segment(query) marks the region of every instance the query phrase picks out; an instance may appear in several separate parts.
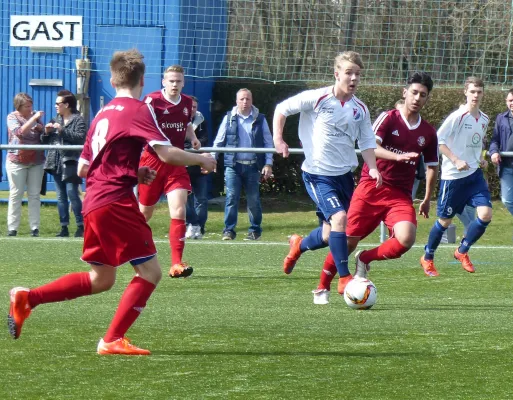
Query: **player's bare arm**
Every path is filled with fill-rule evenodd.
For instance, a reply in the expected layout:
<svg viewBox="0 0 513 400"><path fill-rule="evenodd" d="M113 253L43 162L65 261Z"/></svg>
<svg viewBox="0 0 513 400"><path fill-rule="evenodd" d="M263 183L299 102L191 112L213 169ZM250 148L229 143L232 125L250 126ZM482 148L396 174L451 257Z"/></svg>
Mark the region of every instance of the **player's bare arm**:
<svg viewBox="0 0 513 400"><path fill-rule="evenodd" d="M375 154L376 158L394 161L401 162L405 162L413 160L418 158L419 154L414 152L399 154L389 151L382 147L378 140L377 142L377 147L375 150Z"/></svg>
<svg viewBox="0 0 513 400"><path fill-rule="evenodd" d="M77 175L82 178L86 178L89 169L89 165L85 164L82 160L79 160L77 170Z"/></svg>
<svg viewBox="0 0 513 400"><path fill-rule="evenodd" d="M163 145L157 145L153 148L162 161L168 164L182 166L199 165L203 169L210 172L214 170L216 166L216 161L209 153L201 154L188 153L176 147Z"/></svg>
<svg viewBox="0 0 513 400"><path fill-rule="evenodd" d="M425 218L429 218L430 203L436 184L438 173L438 166L432 166L428 165L426 172L426 181L425 196L423 200L419 206L419 214Z"/></svg>
<svg viewBox="0 0 513 400"><path fill-rule="evenodd" d="M197 150L201 147L201 143L197 138L192 124L187 125L186 136L186 140L190 141L191 144L194 149Z"/></svg>
<svg viewBox="0 0 513 400"><path fill-rule="evenodd" d="M463 160L461 160L444 144L440 144L439 147L440 152L444 155L455 165L458 170L458 171L467 170L470 168L467 162Z"/></svg>
<svg viewBox="0 0 513 400"><path fill-rule="evenodd" d="M375 149L370 148L370 149L363 150L361 153L364 160L367 164L369 168L369 176L374 179L376 180L376 188L380 187L382 183L382 178L380 174L377 169L376 162Z"/></svg>
<svg viewBox="0 0 513 400"><path fill-rule="evenodd" d="M287 144L283 139L283 130L286 120L286 116L276 111L275 111L273 119L273 141L277 152L285 158L289 157L289 148Z"/></svg>

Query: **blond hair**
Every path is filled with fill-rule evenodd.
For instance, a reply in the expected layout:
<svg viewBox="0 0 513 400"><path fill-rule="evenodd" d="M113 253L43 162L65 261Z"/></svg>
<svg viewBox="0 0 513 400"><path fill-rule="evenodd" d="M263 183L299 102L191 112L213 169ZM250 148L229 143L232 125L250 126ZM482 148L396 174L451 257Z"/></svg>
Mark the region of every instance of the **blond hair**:
<svg viewBox="0 0 513 400"><path fill-rule="evenodd" d="M143 61L144 56L136 49L132 49L125 51L119 51L115 52L110 62L110 68L113 85L118 88L127 88L132 89L138 85L145 72L145 65Z"/></svg>
<svg viewBox="0 0 513 400"><path fill-rule="evenodd" d="M184 74L184 68L180 65L172 65L168 67L167 67L163 75L165 76L166 73L171 72L175 72L179 73Z"/></svg>
<svg viewBox="0 0 513 400"><path fill-rule="evenodd" d="M335 70L340 70L341 68L341 64L346 61L357 65L362 69L364 69L364 65L361 58L360 54L356 52L352 51L346 51L338 54L335 58L334 62L334 66Z"/></svg>

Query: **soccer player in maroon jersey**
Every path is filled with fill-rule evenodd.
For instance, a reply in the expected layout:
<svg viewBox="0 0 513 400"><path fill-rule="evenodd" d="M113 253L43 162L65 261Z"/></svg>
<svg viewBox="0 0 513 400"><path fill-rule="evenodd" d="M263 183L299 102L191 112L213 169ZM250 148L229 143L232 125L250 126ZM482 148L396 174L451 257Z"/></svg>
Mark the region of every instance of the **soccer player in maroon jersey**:
<svg viewBox="0 0 513 400"><path fill-rule="evenodd" d="M78 172L81 177L87 177L87 189L83 209L85 230L82 260L91 265L91 271L71 273L45 285L31 289L19 287L11 289L8 322L9 332L16 340L20 335L23 324L33 308L41 304L68 300L109 290L115 283L117 267L127 262L131 263L136 273L123 294L110 326L98 345L97 354L149 355L150 351L133 346L124 335L146 306L147 301L161 278L161 272L151 231L138 207L132 188L138 183L151 182L155 177L155 171L147 167L139 168L140 153L145 145L149 144L164 162L179 165L199 165L206 170L214 170L216 161L209 155L191 154L170 145L169 140L158 127L154 111L150 104L139 101L143 89L145 65L141 54L136 49L115 53L110 63L111 73L111 83L116 90L116 97L97 114L90 127L79 163Z"/></svg>
<svg viewBox="0 0 513 400"><path fill-rule="evenodd" d="M419 155L423 154L427 167L425 196L419 207L419 215L429 218L430 200L435 186L439 161L436 131L430 124L421 118L420 111L426 103L433 85L431 77L423 72L415 72L409 78L403 92L405 103L400 109L394 109L380 115L374 124L377 144L376 154L378 167L384 184L378 189L368 173L368 165L364 165L359 183L353 195L348 212L347 238L349 254L354 251L360 241L372 233L383 220L390 232L390 238L376 248L356 252L356 276L366 277L372 261L399 258L411 248L415 242L417 221L411 194ZM330 284L337 271L332 254L328 253L321 275L319 285L314 292L314 304L328 304Z"/></svg>
<svg viewBox="0 0 513 400"><path fill-rule="evenodd" d="M185 167L169 165L162 162L150 146L147 146L141 157L140 166L147 166L157 171L157 176L151 184L143 184L139 186L139 207L148 222L151 218L155 207L162 195L166 195L171 219L169 229L169 240L171 252L171 267L168 275L173 278L186 277L192 275L193 269L182 261L185 243L186 223L185 225L187 196L192 190L189 176ZM153 107L159 126L162 131L175 147L184 149L185 138L190 141L194 149L198 149L201 145L195 134L191 121L192 115L192 99L180 93L184 86L184 69L178 65L174 65L167 68L162 78L163 89L147 95L144 101Z"/></svg>

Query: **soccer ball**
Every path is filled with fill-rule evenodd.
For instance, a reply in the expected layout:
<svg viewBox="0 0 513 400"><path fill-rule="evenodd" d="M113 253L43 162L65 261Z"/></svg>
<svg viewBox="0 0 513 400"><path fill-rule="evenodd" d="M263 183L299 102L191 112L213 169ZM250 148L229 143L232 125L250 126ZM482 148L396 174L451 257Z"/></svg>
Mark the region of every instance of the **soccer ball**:
<svg viewBox="0 0 513 400"><path fill-rule="evenodd" d="M344 299L347 304L350 308L357 309L369 309L376 303L377 297L377 290L374 284L370 280L363 278L356 277L349 282L345 288L344 295Z"/></svg>

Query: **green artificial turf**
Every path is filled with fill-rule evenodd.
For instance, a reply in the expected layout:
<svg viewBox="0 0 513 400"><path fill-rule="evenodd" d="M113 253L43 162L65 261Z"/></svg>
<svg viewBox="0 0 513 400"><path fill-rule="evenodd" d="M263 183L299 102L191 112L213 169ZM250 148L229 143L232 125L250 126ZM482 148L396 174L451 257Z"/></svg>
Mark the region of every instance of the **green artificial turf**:
<svg viewBox="0 0 513 400"><path fill-rule="evenodd" d="M454 245L443 245L437 253L436 262L441 275L437 278L426 278L417 262L431 222L420 222L418 245L400 259L372 264L370 278L378 289L378 303L369 311L350 310L334 289L328 306L313 306L311 290L315 288L326 249L304 254L291 276L283 275L281 263L288 250L285 237L292 232L305 233L315 226L315 216L309 205L291 204L277 202L265 206L263 241L254 243L242 242L242 234L247 226L246 215L242 213L240 234L234 242L221 242L222 210L212 207L205 240L186 243L185 258L196 270L187 280L163 279L140 318L128 333L134 344L150 349L153 354L148 357L97 356L95 352L98 340L105 332L124 288L133 275L130 266L120 267L116 286L109 292L68 302L42 305L36 308L24 326L21 338L15 342L8 336L7 329L0 336L0 399L404 399L505 399L513 397L512 336L512 219L498 204L494 203L496 218L479 246L470 251L478 272L474 274L465 273L452 257ZM38 286L71 271L85 271L89 267L80 261L81 241L76 239L55 239L51 237L59 230L56 207L43 207L41 238L29 238L27 229L16 238L0 237L0 297L8 314L8 289L14 286ZM168 222L166 208L160 206L152 223L164 272L169 268L169 248L165 238ZM0 206L0 219L6 220L6 206ZM366 245L376 241L378 234L366 240ZM25 205L22 225L28 220Z"/></svg>

